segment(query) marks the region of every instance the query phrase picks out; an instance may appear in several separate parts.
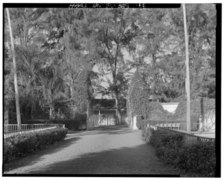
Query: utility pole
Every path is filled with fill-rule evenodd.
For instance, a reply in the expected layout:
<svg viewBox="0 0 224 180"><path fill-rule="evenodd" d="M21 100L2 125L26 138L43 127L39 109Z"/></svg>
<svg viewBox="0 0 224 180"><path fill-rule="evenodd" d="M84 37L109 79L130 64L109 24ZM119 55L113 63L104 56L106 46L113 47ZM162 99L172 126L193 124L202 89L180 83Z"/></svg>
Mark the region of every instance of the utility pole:
<svg viewBox="0 0 224 180"><path fill-rule="evenodd" d="M17 80L17 76L16 63L15 54L14 43L12 31L10 17L9 9L7 7L6 9L8 20L9 28L11 43L11 47L13 59L13 65L14 81L15 94L16 108L17 120L18 130L21 131L21 118L20 113L19 96L18 89Z"/></svg>
<svg viewBox="0 0 224 180"><path fill-rule="evenodd" d="M188 41L188 35L187 26L186 11L185 4L182 4L183 10L184 24L185 40L185 46L186 62L186 81L185 83L186 87L187 103L187 132L190 132L191 130L191 119L190 114L191 116L190 111L190 82L189 65L189 58Z"/></svg>

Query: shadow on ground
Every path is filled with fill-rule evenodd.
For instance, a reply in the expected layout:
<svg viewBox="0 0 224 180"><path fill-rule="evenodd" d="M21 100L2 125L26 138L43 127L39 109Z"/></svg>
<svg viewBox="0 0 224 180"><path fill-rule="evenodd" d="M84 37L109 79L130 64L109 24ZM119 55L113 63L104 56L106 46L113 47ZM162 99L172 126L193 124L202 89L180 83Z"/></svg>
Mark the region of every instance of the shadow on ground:
<svg viewBox="0 0 224 180"><path fill-rule="evenodd" d="M87 131L71 131L71 130L67 133L70 134L77 134L79 136L89 135L106 134L120 134L133 133L133 130L131 129L126 125L122 125L120 126L104 126L92 128Z"/></svg>
<svg viewBox="0 0 224 180"><path fill-rule="evenodd" d="M75 143L79 140L84 136L88 135L107 134L123 134L128 132L130 130L127 128L125 129L123 128L127 126L106 126L108 127L102 126L104 127L99 127L92 129L89 131L69 131L66 137L63 141L57 142L55 144L47 146L46 148L37 151L30 154L28 154L24 157L20 157L8 163L4 163L3 165L3 169L4 171L8 171L23 166L30 166L44 159L43 156L56 153L64 149L65 148L70 146Z"/></svg>
<svg viewBox="0 0 224 180"><path fill-rule="evenodd" d="M85 154L77 158L74 158L70 160L57 163L47 167L42 170L28 172L31 174L74 174L72 175L79 174L85 175L90 174L109 174L113 175L126 174L132 175L130 174L143 174L153 176L161 175L162 176L167 175L172 176L179 176L178 171L170 167L165 166L162 162L158 161L157 157L154 156L155 152L149 145L145 144L134 147L130 148L113 149L105 151L94 153Z"/></svg>
<svg viewBox="0 0 224 180"><path fill-rule="evenodd" d="M82 138L80 137L70 137L68 134L67 136L63 141L57 142L51 145L50 145L43 149L35 152L31 154L26 155L26 157L20 157L8 163L4 163L3 165L3 169L4 171L8 171L14 169L15 169L22 166L32 165L42 160L41 156L43 155L52 154L60 151L66 147L67 147L75 143Z"/></svg>
<svg viewBox="0 0 224 180"><path fill-rule="evenodd" d="M47 155L51 154L56 153L71 145L75 143L83 137L83 136L88 135L107 134L122 134L126 133L131 130L128 128L123 129L125 128L123 127L128 127L123 125L121 126L105 126L99 127L92 129L89 131L69 131L66 137L63 141L57 142L55 144L47 146L46 148L38 151L34 152L31 154L26 155L26 157L20 157L8 163L4 163L3 165L3 169L4 171L8 171L23 166L32 165L43 159L42 155Z"/></svg>
<svg viewBox="0 0 224 180"><path fill-rule="evenodd" d="M62 174L75 175L115 175L138 175L161 176L168 175L179 176L178 171L160 162L155 155L155 150L150 145L146 144L139 139L141 136L139 131L134 131L126 127L120 126L115 126L111 127L104 127L94 128L96 130L80 132L81 133L72 132L68 133L64 141L62 141L50 146L46 149L16 161L4 165L4 172L8 172L11 174L16 173L23 174L21 173L36 175L42 174L43 175L48 174L58 175ZM98 135L100 136L93 136Z"/></svg>
<svg viewBox="0 0 224 180"><path fill-rule="evenodd" d="M106 135L122 134L133 133L133 130L129 129L123 129L121 130L115 130L117 131L113 130L101 131L102 130L87 131L83 133L79 134L79 136L91 135L106 134L104 135L108 134Z"/></svg>
<svg viewBox="0 0 224 180"><path fill-rule="evenodd" d="M115 125L105 126L101 126L88 129L91 131L92 130L100 130L104 131L105 129L105 131L108 130L119 130L125 128L129 127L128 126L128 125L123 124L125 125Z"/></svg>

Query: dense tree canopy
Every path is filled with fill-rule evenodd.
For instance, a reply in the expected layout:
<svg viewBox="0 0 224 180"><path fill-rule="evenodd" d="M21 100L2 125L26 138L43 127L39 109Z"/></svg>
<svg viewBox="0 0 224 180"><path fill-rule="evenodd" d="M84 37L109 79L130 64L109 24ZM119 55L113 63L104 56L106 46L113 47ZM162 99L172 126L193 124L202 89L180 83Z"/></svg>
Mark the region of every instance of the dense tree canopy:
<svg viewBox="0 0 224 180"><path fill-rule="evenodd" d="M72 9L54 8L16 8L10 9L14 39L15 43L19 92L22 108L27 110L22 115L32 119L38 107L47 113L51 119L56 118L72 118L76 112L89 114L91 101L97 93L108 94L116 101L116 121L120 121L120 110L124 107L123 100L131 101L128 97L132 96L135 101L130 103L135 107L145 106L139 101L150 97L155 100L168 102L185 95L185 65L183 17L181 8L174 9L126 8L76 8ZM187 19L189 34L190 62L191 92L191 97L196 99L197 96L215 98L215 53L216 11L214 5L200 4L188 5L187 6ZM5 106L6 110L10 103L14 102L14 95L12 63L12 56L10 47L7 20L5 15L4 68L4 92ZM140 90L144 83L144 91ZM139 69L133 75L135 68Z"/></svg>

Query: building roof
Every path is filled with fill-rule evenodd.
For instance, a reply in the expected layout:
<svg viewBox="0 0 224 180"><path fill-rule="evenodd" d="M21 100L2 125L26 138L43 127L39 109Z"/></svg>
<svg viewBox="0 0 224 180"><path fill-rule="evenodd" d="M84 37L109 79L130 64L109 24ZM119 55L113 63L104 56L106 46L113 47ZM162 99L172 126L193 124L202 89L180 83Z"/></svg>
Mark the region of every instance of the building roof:
<svg viewBox="0 0 224 180"><path fill-rule="evenodd" d="M94 99L91 101L91 105L93 109L111 109L115 108L115 99Z"/></svg>

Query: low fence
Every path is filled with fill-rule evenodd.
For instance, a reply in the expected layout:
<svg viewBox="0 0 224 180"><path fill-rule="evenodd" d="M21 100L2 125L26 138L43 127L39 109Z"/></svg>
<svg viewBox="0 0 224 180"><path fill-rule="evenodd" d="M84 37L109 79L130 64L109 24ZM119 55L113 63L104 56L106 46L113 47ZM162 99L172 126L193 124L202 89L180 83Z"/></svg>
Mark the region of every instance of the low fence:
<svg viewBox="0 0 224 180"><path fill-rule="evenodd" d="M17 124L5 124L4 127L4 138L10 137L18 134L21 134L33 132L44 130L58 128L65 128L65 125L63 124L23 124L21 125L21 129L20 131Z"/></svg>
<svg viewBox="0 0 224 180"><path fill-rule="evenodd" d="M146 130L149 128L153 127L154 129L159 130L165 133L174 134L182 134L184 137L185 144L190 144L200 142L210 142L215 141L215 138L209 137L204 137L192 134L198 131L191 131L191 133L189 133L186 131L182 129L179 128L184 127L180 125L183 125L183 122L179 122L175 121L176 122L154 121L143 121L143 125L142 128ZM185 124L186 126L186 123Z"/></svg>
<svg viewBox="0 0 224 180"><path fill-rule="evenodd" d="M147 124L159 127L162 127L170 129L174 129L186 131L187 129L187 123L182 121L154 121L144 120L143 119L142 124L143 127L147 125ZM200 123L191 123L191 131L200 131Z"/></svg>
<svg viewBox="0 0 224 180"><path fill-rule="evenodd" d="M184 136L184 140L185 144L191 144L199 142L211 142L215 141L215 138L203 137L188 133L188 132L179 131L171 129L164 128L160 127L157 127L158 130L166 132L172 134L182 134Z"/></svg>

